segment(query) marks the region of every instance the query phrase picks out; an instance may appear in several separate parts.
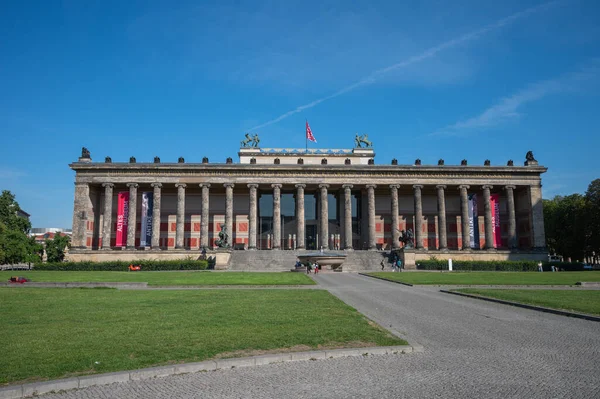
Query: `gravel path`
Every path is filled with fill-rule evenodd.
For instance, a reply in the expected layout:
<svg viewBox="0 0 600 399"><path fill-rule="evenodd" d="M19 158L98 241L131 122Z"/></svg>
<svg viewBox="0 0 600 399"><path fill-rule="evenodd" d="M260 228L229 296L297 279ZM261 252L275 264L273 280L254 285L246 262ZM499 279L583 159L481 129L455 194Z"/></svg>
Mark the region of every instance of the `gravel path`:
<svg viewBox="0 0 600 399"><path fill-rule="evenodd" d="M314 277L322 286L378 323L403 335L411 343L425 346L422 353L362 357L286 363L175 376L145 381L94 387L45 396L52 398L336 398L600 398L600 380L597 376L600 365L600 323L554 315L440 293L432 288L409 287L351 274L323 274Z"/></svg>

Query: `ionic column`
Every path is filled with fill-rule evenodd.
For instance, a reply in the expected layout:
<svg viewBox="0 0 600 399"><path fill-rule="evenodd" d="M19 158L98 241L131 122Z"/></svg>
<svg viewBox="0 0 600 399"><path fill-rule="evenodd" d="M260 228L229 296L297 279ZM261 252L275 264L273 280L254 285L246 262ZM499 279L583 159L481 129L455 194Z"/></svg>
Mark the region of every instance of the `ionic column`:
<svg viewBox="0 0 600 399"><path fill-rule="evenodd" d="M320 246L325 249L329 249L328 216L328 184L319 184L320 192Z"/></svg>
<svg viewBox="0 0 600 399"><path fill-rule="evenodd" d="M297 233L297 249L305 249L305 219L304 196L304 190L306 186L305 184L296 184L295 187L297 188L296 201L296 211Z"/></svg>
<svg viewBox="0 0 600 399"><path fill-rule="evenodd" d="M468 195L467 190L471 187L467 185L459 185L460 195L461 210L462 240L462 250L470 249L470 228L468 206Z"/></svg>
<svg viewBox="0 0 600 399"><path fill-rule="evenodd" d="M201 221L201 227L200 248L208 248L209 244L209 198L210 184L206 183L199 184L202 190L202 198Z"/></svg>
<svg viewBox="0 0 600 399"><path fill-rule="evenodd" d="M368 250L376 250L375 224L375 198L374 189L378 186L374 185L366 185L367 190L368 202Z"/></svg>
<svg viewBox="0 0 600 399"><path fill-rule="evenodd" d="M439 241L439 249L442 250L447 249L447 236L446 219L445 196L445 185L437 185L438 205L438 219Z"/></svg>
<svg viewBox="0 0 600 399"><path fill-rule="evenodd" d="M273 244L272 249L276 250L280 249L281 245L281 210L280 206L281 184L272 184L271 186L273 189Z"/></svg>
<svg viewBox="0 0 600 399"><path fill-rule="evenodd" d="M104 183L101 185L105 188L104 199L104 205L103 226L102 245L102 249L108 250L112 248L110 246L111 242L112 222L112 207L113 191L114 183Z"/></svg>
<svg viewBox="0 0 600 399"><path fill-rule="evenodd" d="M512 249L517 247L516 243L516 216L514 198L514 192L515 186L507 185L505 188L507 198L508 212L508 248Z"/></svg>
<svg viewBox="0 0 600 399"><path fill-rule="evenodd" d="M229 235L229 242L230 246L234 246L233 231L233 190L234 184L230 183L226 183L224 186L226 190L226 203L225 222L225 226L227 230L227 234Z"/></svg>
<svg viewBox="0 0 600 399"><path fill-rule="evenodd" d="M485 224L485 249L489 250L494 249L493 227L492 220L492 213L490 197L490 190L494 187L489 185L484 185L483 188L484 208L485 212L485 216L484 220Z"/></svg>
<svg viewBox="0 0 600 399"><path fill-rule="evenodd" d="M249 227L248 250L256 250L256 242L257 220L257 192L258 184L247 184L250 191L249 200Z"/></svg>
<svg viewBox="0 0 600 399"><path fill-rule="evenodd" d="M346 184L342 186L344 190L344 250L353 250L352 241L352 203L351 190L354 186L350 184Z"/></svg>
<svg viewBox="0 0 600 399"><path fill-rule="evenodd" d="M531 220L533 239L533 245L534 249L543 249L546 247L544 226L543 207L541 185L533 185L529 187L531 211Z"/></svg>
<svg viewBox="0 0 600 399"><path fill-rule="evenodd" d="M421 191L423 187L422 185L413 185L414 195L415 222L415 230L414 234L415 240L415 248L420 249L422 248L422 224L423 220L422 205L422 198Z"/></svg>
<svg viewBox="0 0 600 399"><path fill-rule="evenodd" d="M126 187L129 187L129 193L128 216L128 221L127 238L126 249L135 249L136 220L137 214L137 191L138 183L128 183Z"/></svg>
<svg viewBox="0 0 600 399"><path fill-rule="evenodd" d="M398 191L399 185L390 185L391 203L391 207L392 219L391 223L392 225L391 229L392 243L392 248L397 249L399 246L399 242L398 219L399 214L398 195Z"/></svg>
<svg viewBox="0 0 600 399"><path fill-rule="evenodd" d="M161 214L161 193L162 183L152 183L151 185L153 188L153 201L152 224L152 228L151 249L156 250L160 250L160 236Z"/></svg>
<svg viewBox="0 0 600 399"><path fill-rule="evenodd" d="M175 249L184 249L184 238L185 216L185 192L186 184L181 183L177 183L176 186L178 190L177 194L176 229L176 242Z"/></svg>

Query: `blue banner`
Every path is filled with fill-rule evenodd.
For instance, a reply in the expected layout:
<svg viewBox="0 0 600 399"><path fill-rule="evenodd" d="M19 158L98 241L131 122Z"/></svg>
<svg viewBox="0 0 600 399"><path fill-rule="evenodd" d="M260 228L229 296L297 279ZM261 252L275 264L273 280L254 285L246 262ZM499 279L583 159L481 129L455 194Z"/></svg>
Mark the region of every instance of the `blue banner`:
<svg viewBox="0 0 600 399"><path fill-rule="evenodd" d="M479 237L478 218L477 199L477 195L474 193L469 195L468 200L469 227L470 248L479 248Z"/></svg>
<svg viewBox="0 0 600 399"><path fill-rule="evenodd" d="M153 202L153 192L142 192L142 210L141 221L140 242L140 246L143 247L150 246L152 237L152 224Z"/></svg>

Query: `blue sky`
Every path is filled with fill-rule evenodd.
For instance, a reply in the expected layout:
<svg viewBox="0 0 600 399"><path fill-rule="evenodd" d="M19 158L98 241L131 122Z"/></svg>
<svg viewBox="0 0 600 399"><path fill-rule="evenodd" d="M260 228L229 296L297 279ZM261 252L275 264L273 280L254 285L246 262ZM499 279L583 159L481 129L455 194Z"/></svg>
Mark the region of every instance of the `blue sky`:
<svg viewBox="0 0 600 399"><path fill-rule="evenodd" d="M116 163L135 155L138 162L151 161L156 154L166 163L184 155L187 162L198 162L206 155L214 162L224 162L228 156L235 158L245 131L259 132L263 147L304 147L304 119L308 120L318 141L312 148L352 148L355 133L367 133L374 144L377 163L388 164L393 157L409 165L418 157L426 164L435 164L439 158L456 165L464 158L476 165L489 158L493 165L505 165L509 158L520 164L529 149L549 170L543 177L543 197L586 191L589 182L600 176L596 155L600 149L600 2L594 0L536 1L325 1L217 1L213 2L91 1L2 1L0 20L0 189L11 190L36 227L69 227L71 223L74 173L66 166L77 158L85 145L97 162L109 154Z"/></svg>

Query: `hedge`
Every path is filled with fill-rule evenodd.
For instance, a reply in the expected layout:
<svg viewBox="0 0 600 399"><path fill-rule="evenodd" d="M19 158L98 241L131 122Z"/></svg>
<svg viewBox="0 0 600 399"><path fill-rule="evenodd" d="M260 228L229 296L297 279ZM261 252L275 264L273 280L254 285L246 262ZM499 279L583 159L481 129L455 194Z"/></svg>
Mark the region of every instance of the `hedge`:
<svg viewBox="0 0 600 399"><path fill-rule="evenodd" d="M121 261L105 262L94 262L90 261L74 262L64 262L36 263L33 270L50 271L128 271L129 265L140 265L142 271L158 271L181 270L205 270L215 265L209 260L192 260L185 259L181 260L168 260L164 261L152 260Z"/></svg>
<svg viewBox="0 0 600 399"><path fill-rule="evenodd" d="M529 261L525 260L521 261L467 261L453 260L453 270L458 271L538 271L538 261ZM415 262L417 270L448 270L448 261L439 259L430 259ZM551 266L553 265L559 268L563 271L583 271L583 263L553 262L542 262L544 271L551 271Z"/></svg>

